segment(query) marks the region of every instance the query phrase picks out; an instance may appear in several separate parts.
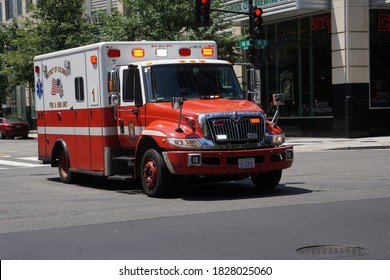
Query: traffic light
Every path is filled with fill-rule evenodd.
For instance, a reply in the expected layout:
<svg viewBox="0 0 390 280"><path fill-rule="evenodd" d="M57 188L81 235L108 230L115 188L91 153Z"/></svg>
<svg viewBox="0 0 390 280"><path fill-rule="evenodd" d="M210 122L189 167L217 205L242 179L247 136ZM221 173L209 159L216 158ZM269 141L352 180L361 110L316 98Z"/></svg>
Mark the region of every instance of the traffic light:
<svg viewBox="0 0 390 280"><path fill-rule="evenodd" d="M210 0L196 0L195 11L195 22L196 26L201 27L206 27L210 26Z"/></svg>
<svg viewBox="0 0 390 280"><path fill-rule="evenodd" d="M253 37L258 39L261 37L262 33L262 28L263 18L262 20L263 10L260 8L254 7L253 10Z"/></svg>

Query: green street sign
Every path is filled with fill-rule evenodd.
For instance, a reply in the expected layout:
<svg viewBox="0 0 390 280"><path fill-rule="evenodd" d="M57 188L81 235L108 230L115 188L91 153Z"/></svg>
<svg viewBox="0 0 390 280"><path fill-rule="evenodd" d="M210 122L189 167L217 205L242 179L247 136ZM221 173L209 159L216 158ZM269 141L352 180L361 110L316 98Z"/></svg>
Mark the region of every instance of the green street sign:
<svg viewBox="0 0 390 280"><path fill-rule="evenodd" d="M244 48L244 49L249 47L250 45L250 40L244 40L239 42L240 44L240 48Z"/></svg>
<svg viewBox="0 0 390 280"><path fill-rule="evenodd" d="M268 45L268 40L256 39L254 41L254 45L258 47L267 47Z"/></svg>
<svg viewBox="0 0 390 280"><path fill-rule="evenodd" d="M268 40L259 39L255 39L254 42L254 46L259 47L267 47L268 45ZM244 49L248 49L248 48L250 45L250 40L244 40L239 42L240 46L240 48Z"/></svg>

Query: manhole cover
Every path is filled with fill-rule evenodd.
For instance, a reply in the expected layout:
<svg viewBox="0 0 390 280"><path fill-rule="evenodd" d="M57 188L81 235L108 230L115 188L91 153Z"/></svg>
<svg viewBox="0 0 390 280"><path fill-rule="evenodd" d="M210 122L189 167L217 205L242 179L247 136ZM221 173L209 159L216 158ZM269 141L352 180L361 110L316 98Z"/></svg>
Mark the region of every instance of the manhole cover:
<svg viewBox="0 0 390 280"><path fill-rule="evenodd" d="M299 253L305 255L328 257L342 257L357 256L361 256L369 254L370 252L369 250L361 247L341 245L317 245L315 246L309 246L300 248L296 251Z"/></svg>

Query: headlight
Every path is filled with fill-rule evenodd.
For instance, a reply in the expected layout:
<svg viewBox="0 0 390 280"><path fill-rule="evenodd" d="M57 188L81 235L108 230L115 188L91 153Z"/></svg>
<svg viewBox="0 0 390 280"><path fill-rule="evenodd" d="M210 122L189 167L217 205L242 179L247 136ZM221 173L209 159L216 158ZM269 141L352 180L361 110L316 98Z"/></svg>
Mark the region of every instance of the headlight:
<svg viewBox="0 0 390 280"><path fill-rule="evenodd" d="M285 142L285 138L284 133L280 133L282 134L267 134L266 137L266 144L268 144L274 146L278 146L284 143Z"/></svg>
<svg viewBox="0 0 390 280"><path fill-rule="evenodd" d="M167 140L171 145L183 148L192 149L201 149L202 147L201 143L196 139L190 139L172 138L168 138Z"/></svg>

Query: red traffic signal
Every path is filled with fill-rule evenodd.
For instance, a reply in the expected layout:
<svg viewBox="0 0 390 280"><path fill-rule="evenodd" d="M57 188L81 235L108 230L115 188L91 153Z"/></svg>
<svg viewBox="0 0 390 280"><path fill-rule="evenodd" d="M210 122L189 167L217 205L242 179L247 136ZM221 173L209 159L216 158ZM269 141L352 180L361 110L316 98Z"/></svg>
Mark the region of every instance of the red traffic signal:
<svg viewBox="0 0 390 280"><path fill-rule="evenodd" d="M254 13L256 17L261 17L263 13L263 10L260 8L255 8L255 12Z"/></svg>
<svg viewBox="0 0 390 280"><path fill-rule="evenodd" d="M210 0L196 0L195 7L195 22L196 26L201 27L210 26Z"/></svg>
<svg viewBox="0 0 390 280"><path fill-rule="evenodd" d="M253 17L253 34L254 38L260 38L262 34L262 28L263 18L262 20L263 10L260 8L254 7L253 10L252 19Z"/></svg>

